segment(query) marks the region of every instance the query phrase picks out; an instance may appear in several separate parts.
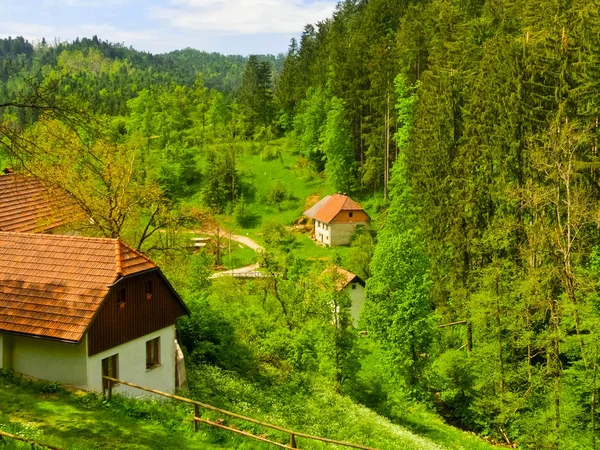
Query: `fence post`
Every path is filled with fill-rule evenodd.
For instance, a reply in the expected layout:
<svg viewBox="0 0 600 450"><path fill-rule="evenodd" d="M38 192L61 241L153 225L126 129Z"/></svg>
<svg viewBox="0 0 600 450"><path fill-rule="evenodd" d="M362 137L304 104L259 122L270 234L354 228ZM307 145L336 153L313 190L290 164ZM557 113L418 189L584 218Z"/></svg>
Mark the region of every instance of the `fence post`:
<svg viewBox="0 0 600 450"><path fill-rule="evenodd" d="M108 401L111 401L112 397L112 393L113 381L109 379L108 382Z"/></svg>
<svg viewBox="0 0 600 450"><path fill-rule="evenodd" d="M198 430L198 421L195 419L200 417L199 408L199 406L198 405L194 405L194 432L197 432Z"/></svg>
<svg viewBox="0 0 600 450"><path fill-rule="evenodd" d="M295 436L293 433L290 433L290 447L293 448L297 448L297 446Z"/></svg>

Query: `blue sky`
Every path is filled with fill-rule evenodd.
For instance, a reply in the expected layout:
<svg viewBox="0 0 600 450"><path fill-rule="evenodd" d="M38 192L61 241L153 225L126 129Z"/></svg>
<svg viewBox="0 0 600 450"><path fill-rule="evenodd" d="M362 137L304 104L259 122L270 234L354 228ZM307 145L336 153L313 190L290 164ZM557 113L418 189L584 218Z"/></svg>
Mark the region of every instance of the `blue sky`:
<svg viewBox="0 0 600 450"><path fill-rule="evenodd" d="M95 34L101 39L130 45L139 50L161 53L188 47L231 54L274 53L285 52L292 37L298 37L306 23L314 23L330 16L338 0L73 0L0 0L0 37L21 35L33 42L45 37L48 42L73 40L77 37L90 37Z"/></svg>

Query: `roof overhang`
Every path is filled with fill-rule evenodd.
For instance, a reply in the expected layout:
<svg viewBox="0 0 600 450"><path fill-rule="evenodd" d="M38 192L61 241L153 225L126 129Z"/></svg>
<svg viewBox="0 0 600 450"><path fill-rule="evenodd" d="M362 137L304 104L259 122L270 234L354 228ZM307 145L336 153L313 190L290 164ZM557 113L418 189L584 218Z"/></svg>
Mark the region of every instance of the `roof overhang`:
<svg viewBox="0 0 600 450"><path fill-rule="evenodd" d="M79 340L68 340L56 338L48 336L40 335L36 335L11 331L7 331L0 329L0 334L19 336L31 338L65 343L70 344L79 344L85 335L85 333L82 334L82 338Z"/></svg>

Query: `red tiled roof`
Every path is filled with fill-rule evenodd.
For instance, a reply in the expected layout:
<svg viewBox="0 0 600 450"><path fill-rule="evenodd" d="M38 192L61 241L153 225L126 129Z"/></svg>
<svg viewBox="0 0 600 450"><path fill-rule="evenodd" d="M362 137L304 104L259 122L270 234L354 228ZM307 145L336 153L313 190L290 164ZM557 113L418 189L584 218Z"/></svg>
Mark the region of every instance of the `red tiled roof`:
<svg viewBox="0 0 600 450"><path fill-rule="evenodd" d="M314 219L314 217L317 213L323 206L331 197L329 194L328 196L326 196L320 200L310 208L304 212L304 215L310 218Z"/></svg>
<svg viewBox="0 0 600 450"><path fill-rule="evenodd" d="M143 255L115 239L109 239L22 233L0 232L0 331L11 332L75 342L81 339L112 285L119 277L119 272L124 276L155 268L155 264Z"/></svg>
<svg viewBox="0 0 600 450"><path fill-rule="evenodd" d="M340 291L346 287L351 283L355 281L363 285L364 285L364 281L356 275L340 267L336 266L331 266L326 269L323 273L330 274L335 271L338 275L336 276L337 282L337 290Z"/></svg>
<svg viewBox="0 0 600 450"><path fill-rule="evenodd" d="M0 231L33 232L44 232L62 225L71 221L72 203L64 192L53 189L43 185L41 181L35 178L10 173L5 175L0 175Z"/></svg>
<svg viewBox="0 0 600 450"><path fill-rule="evenodd" d="M363 211L363 208L346 195L339 194L335 194L325 201L317 211L313 211L313 218L325 223L329 223L342 211ZM321 203L320 201L317 205Z"/></svg>

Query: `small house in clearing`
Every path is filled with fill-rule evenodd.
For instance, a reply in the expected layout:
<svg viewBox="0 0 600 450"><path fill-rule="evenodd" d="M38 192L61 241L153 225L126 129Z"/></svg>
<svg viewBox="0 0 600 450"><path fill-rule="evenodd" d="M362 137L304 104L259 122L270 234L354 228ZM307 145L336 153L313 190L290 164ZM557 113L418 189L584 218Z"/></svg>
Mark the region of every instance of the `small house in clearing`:
<svg viewBox="0 0 600 450"><path fill-rule="evenodd" d="M329 246L348 245L355 231L357 226L361 225L368 228L369 217L363 208L346 195L340 194L325 197L303 214L314 221L313 237L316 242L320 244Z"/></svg>
<svg viewBox="0 0 600 450"><path fill-rule="evenodd" d="M9 170L5 170L4 174L0 174L0 231L21 232L54 233L59 232L61 227L73 221L76 215L73 203L64 191L44 185L39 179L30 176L18 175Z"/></svg>
<svg viewBox="0 0 600 450"><path fill-rule="evenodd" d="M64 383L86 390L101 391L106 384L102 376L109 376L166 392L173 392L182 373L177 374L175 320L190 312L157 266L143 255L115 239L6 232L0 232L0 367L37 378ZM140 392L122 385L115 387L115 391L135 395Z"/></svg>
<svg viewBox="0 0 600 450"><path fill-rule="evenodd" d="M350 312L355 326L357 324L365 302L365 282L358 276L338 266L331 266L325 270L325 273L331 274L331 272L335 272L336 286L337 291L346 293L350 297L351 303L351 308Z"/></svg>

